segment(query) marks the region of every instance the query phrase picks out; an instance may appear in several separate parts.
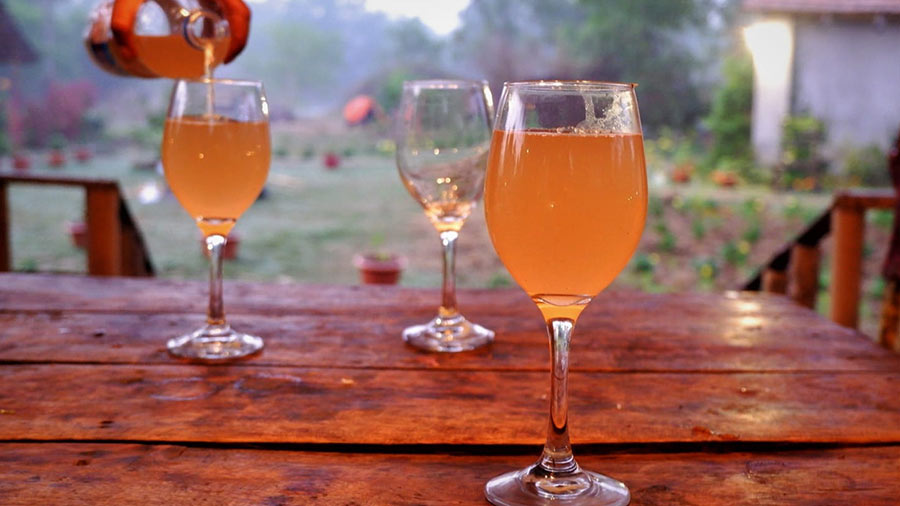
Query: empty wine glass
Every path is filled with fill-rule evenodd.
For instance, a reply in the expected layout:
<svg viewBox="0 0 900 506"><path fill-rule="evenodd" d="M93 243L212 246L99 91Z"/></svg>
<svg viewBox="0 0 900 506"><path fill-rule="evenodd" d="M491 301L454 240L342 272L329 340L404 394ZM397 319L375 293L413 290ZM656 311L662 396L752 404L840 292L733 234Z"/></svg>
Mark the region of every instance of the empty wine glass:
<svg viewBox="0 0 900 506"><path fill-rule="evenodd" d="M455 249L460 230L482 195L484 176L490 142L490 118L493 112L490 91L486 83L481 81L430 80L405 82L399 110L397 153L397 164L401 178L408 191L423 207L427 216L439 234L443 250L443 274L442 299L437 316L427 323L404 329L403 338L407 343L422 349L441 352L456 352L473 349L491 342L494 336L492 331L469 321L458 311L455 290Z"/></svg>

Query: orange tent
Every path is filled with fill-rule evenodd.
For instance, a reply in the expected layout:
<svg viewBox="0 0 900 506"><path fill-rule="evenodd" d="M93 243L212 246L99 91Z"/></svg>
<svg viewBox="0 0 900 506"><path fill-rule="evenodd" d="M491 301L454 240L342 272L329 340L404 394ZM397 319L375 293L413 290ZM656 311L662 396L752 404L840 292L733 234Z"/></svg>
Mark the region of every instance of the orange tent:
<svg viewBox="0 0 900 506"><path fill-rule="evenodd" d="M361 124L373 118L376 106L374 99L367 95L358 95L347 102L343 110L343 116L348 125L354 125Z"/></svg>

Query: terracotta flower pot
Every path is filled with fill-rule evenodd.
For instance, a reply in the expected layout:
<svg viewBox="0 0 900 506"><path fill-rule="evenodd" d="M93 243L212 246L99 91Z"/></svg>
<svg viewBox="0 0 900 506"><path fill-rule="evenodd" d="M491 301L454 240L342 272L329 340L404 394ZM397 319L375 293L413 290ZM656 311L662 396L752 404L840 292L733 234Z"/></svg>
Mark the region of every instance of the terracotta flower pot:
<svg viewBox="0 0 900 506"><path fill-rule="evenodd" d="M383 254L368 253L355 255L353 259L354 266L359 270L361 282L365 284L380 284L389 285L396 284L399 280L403 270L406 265L406 258L402 256L394 254Z"/></svg>
<svg viewBox="0 0 900 506"><path fill-rule="evenodd" d="M72 243L76 248L83 249L87 248L87 225L83 222L80 221L76 222L69 222L67 225L68 232Z"/></svg>
<svg viewBox="0 0 900 506"><path fill-rule="evenodd" d="M738 182L737 176L735 173L728 171L717 170L712 173L712 178L713 182L719 186L724 187L734 187Z"/></svg>
<svg viewBox="0 0 900 506"><path fill-rule="evenodd" d="M235 233L230 233L227 238L227 240L223 250L222 256L224 260L234 260L237 256L241 240L239 235ZM205 238L201 237L200 242L202 254L207 257L210 255L207 249Z"/></svg>
<svg viewBox="0 0 900 506"><path fill-rule="evenodd" d="M50 167L57 168L64 166L66 162L65 157L62 151L54 149L50 153L47 162Z"/></svg>
<svg viewBox="0 0 900 506"><path fill-rule="evenodd" d="M22 172L27 171L30 167L30 162L29 158L25 156L20 154L15 154L12 159L12 164L14 169Z"/></svg>
<svg viewBox="0 0 900 506"><path fill-rule="evenodd" d="M673 170L670 177L674 183L685 184L690 182L692 175L693 171L693 167L686 164L681 164L683 165L676 166Z"/></svg>
<svg viewBox="0 0 900 506"><path fill-rule="evenodd" d="M336 153L332 152L327 152L323 157L323 163L325 167L330 170L334 170L338 168L340 164L340 157Z"/></svg>
<svg viewBox="0 0 900 506"><path fill-rule="evenodd" d="M89 161L92 157L91 151L83 147L76 150L75 155L76 160L80 163L85 163Z"/></svg>

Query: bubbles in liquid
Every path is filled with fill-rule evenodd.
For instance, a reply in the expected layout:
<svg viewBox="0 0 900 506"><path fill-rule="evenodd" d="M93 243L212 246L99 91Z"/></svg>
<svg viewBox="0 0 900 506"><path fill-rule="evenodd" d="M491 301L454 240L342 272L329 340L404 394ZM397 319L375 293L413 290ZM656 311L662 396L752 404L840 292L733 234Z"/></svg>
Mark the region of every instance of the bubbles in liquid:
<svg viewBox="0 0 900 506"><path fill-rule="evenodd" d="M591 134L608 133L636 133L640 131L636 121L637 116L630 92L621 91L612 93L608 104L601 104L599 108L603 113L601 117L597 117L596 112L598 108L595 99L595 95L582 94L585 106L585 119L576 125L574 129L575 133Z"/></svg>

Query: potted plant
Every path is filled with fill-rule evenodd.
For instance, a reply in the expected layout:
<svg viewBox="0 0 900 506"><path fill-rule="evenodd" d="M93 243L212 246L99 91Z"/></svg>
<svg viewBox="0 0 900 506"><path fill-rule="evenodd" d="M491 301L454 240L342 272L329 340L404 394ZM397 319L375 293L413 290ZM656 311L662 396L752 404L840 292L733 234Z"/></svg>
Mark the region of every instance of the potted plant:
<svg viewBox="0 0 900 506"><path fill-rule="evenodd" d="M674 167L670 176L671 180L675 183L681 184L685 184L690 182L694 169L693 165L689 163L683 163Z"/></svg>
<svg viewBox="0 0 900 506"><path fill-rule="evenodd" d="M25 172L30 168L30 159L25 155L21 153L15 153L12 158L12 165L15 170Z"/></svg>
<svg viewBox="0 0 900 506"><path fill-rule="evenodd" d="M354 256L353 261L354 266L359 270L362 283L367 284L381 284L388 285L397 284L406 265L406 258L400 255L392 253L362 253Z"/></svg>
<svg viewBox="0 0 900 506"><path fill-rule="evenodd" d="M75 158L79 163L83 164L88 162L92 158L92 154L90 150L86 147L82 146L75 151Z"/></svg>
<svg viewBox="0 0 900 506"><path fill-rule="evenodd" d="M76 248L83 249L87 248L87 225L82 221L67 222L67 227L71 242Z"/></svg>
<svg viewBox="0 0 900 506"><path fill-rule="evenodd" d="M52 168L59 168L64 166L66 162L65 157L62 150L65 144L65 138L58 133L51 136L49 143L51 149L47 161L48 166Z"/></svg>
<svg viewBox="0 0 900 506"><path fill-rule="evenodd" d="M382 234L378 233L371 237L369 251L358 254L353 257L353 264L359 270L361 282L365 284L397 284L406 265L406 258L401 255L387 252L380 248L385 239Z"/></svg>
<svg viewBox="0 0 900 506"><path fill-rule="evenodd" d="M714 183L721 187L733 187L737 184L738 180L737 176L734 172L726 170L715 170L712 174L712 179Z"/></svg>
<svg viewBox="0 0 900 506"><path fill-rule="evenodd" d="M323 163L326 169L330 170L334 170L338 168L340 164L340 158L338 154L332 151L324 153L323 159Z"/></svg>

